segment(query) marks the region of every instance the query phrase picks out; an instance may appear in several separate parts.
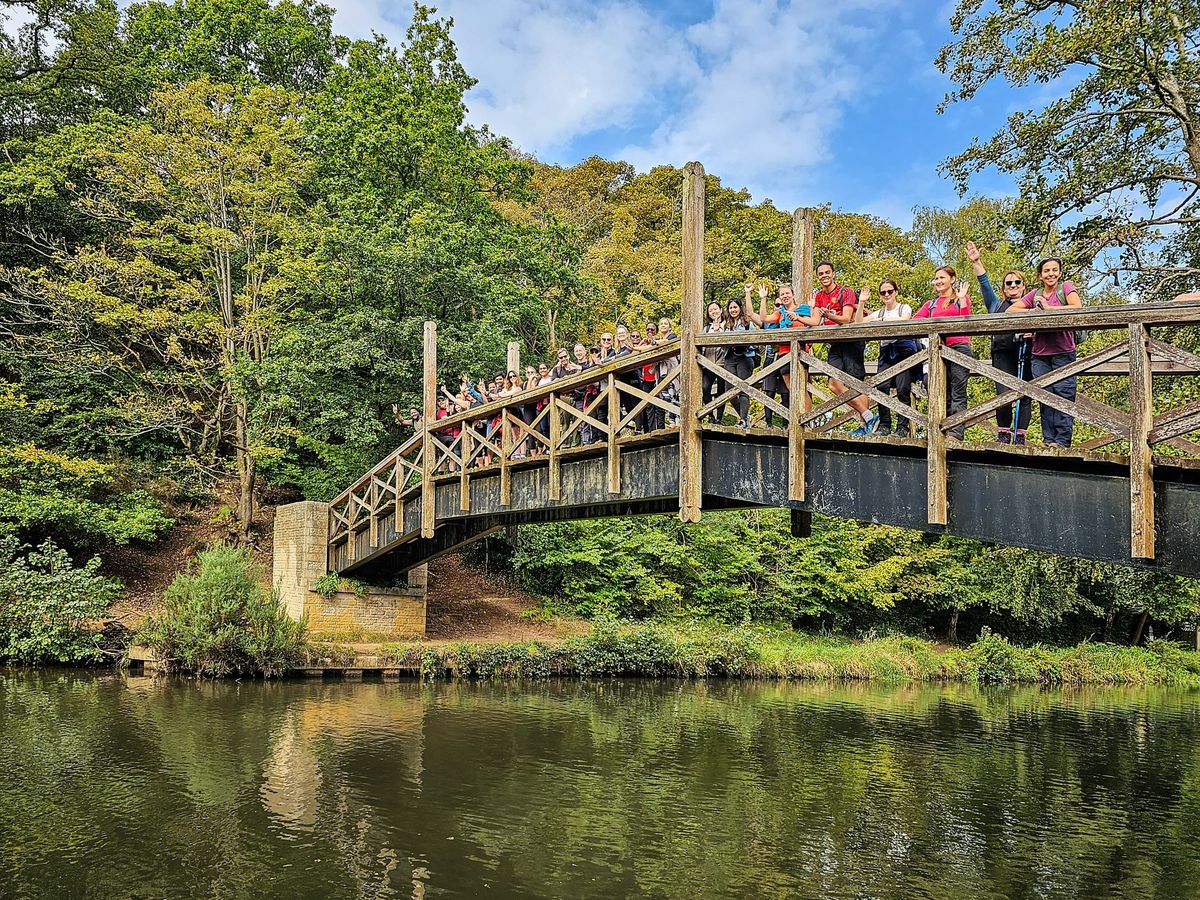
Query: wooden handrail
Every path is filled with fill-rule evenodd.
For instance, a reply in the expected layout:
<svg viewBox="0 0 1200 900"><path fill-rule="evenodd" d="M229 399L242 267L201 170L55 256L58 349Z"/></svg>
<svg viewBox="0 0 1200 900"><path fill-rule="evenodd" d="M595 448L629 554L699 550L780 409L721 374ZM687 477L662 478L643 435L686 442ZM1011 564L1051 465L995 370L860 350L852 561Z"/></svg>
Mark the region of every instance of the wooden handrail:
<svg viewBox="0 0 1200 900"><path fill-rule="evenodd" d="M849 325L783 329L760 329L744 332L717 332L696 334L697 347L737 346L787 342L794 339L810 343L825 343L855 340L869 341L927 337L931 335L988 335L1082 329L1126 329L1131 323L1151 326L1200 324L1200 301L1147 304L1132 304L1037 311L1009 314L974 314L969 316L882 322L865 322Z"/></svg>
<svg viewBox="0 0 1200 900"><path fill-rule="evenodd" d="M630 354L540 387L497 399L439 419L435 431L439 431L459 423L473 421L495 415L505 408L528 405L553 394L560 394L605 379L610 372L620 374L677 355L680 351L679 340L675 339L651 350Z"/></svg>

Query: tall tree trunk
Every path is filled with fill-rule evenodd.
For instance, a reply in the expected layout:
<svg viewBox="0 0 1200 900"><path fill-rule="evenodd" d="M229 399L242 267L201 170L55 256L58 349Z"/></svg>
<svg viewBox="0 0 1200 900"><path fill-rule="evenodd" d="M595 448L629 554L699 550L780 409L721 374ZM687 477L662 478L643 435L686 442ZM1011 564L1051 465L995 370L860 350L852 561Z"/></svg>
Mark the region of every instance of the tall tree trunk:
<svg viewBox="0 0 1200 900"><path fill-rule="evenodd" d="M1111 643L1113 638L1116 610L1116 604L1112 603L1108 608L1105 619L1104 638L1104 642Z"/></svg>
<svg viewBox="0 0 1200 900"><path fill-rule="evenodd" d="M256 475L256 461L250 449L248 441L247 408L244 401L239 401L236 406L236 452L236 465L238 476L238 497L236 521L236 534L239 545L245 546L249 544L254 512L254 494Z"/></svg>
<svg viewBox="0 0 1200 900"><path fill-rule="evenodd" d="M957 608L951 608L948 626L947 641L952 644L957 643L957 629L960 610Z"/></svg>
<svg viewBox="0 0 1200 900"><path fill-rule="evenodd" d="M1136 646L1140 643L1142 636L1148 617L1148 611L1143 611L1138 620L1133 637L1131 641L1131 646Z"/></svg>

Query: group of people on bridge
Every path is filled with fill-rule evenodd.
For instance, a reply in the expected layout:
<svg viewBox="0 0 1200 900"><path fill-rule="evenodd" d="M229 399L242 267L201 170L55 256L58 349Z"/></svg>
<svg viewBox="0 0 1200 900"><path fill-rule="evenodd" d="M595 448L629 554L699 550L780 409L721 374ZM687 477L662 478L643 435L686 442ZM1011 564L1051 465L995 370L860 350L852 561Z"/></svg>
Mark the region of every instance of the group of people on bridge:
<svg viewBox="0 0 1200 900"><path fill-rule="evenodd" d="M766 284L745 284L743 297L707 304L704 333L716 333L848 327L861 322L886 322L966 316L973 312L969 287L950 264L937 267L932 283L934 296L914 308L901 298L897 282L886 278L876 286L880 307L869 311L870 288L855 291L839 283L833 263L821 260L816 267L817 287L810 299L797 298L790 283L780 284L770 310ZM519 397L584 371L679 341L672 320L665 318L646 323L644 334L620 324L591 344L580 342L557 350L553 361L497 374L489 380L463 376L457 392L442 384L437 401L437 420L501 399ZM965 246L987 311L995 314L1082 306L1077 286L1064 278L1060 259L1044 258L1036 267L1037 282L1031 286L1019 270L1005 271L998 292L986 272L975 244ZM1024 381L1069 365L1076 357L1076 335L1071 329L1058 329L992 337L991 358L994 367ZM769 342L701 347L699 351L734 380L747 381L760 366L770 366L789 346ZM880 404L874 411L866 394L846 401L854 417L853 435L884 434L916 438L911 422ZM969 369L953 362L954 353L976 356L969 336L950 334L945 339L947 414L966 410ZM1030 402L1020 401L996 409L996 442L1024 445L1032 411ZM829 341L828 365L852 378L866 381L866 341ZM618 376L623 383L647 393L680 365L677 353L634 367ZM1074 418L1042 402L1040 411L1043 441L1046 446L1071 447ZM602 391L600 382L571 385L560 397L594 420L607 423L607 403L594 403ZM914 365L875 387L911 407L913 383L926 381L925 368ZM878 369L880 373L919 352L919 339L904 337L879 342ZM548 438L547 391L514 408L526 426ZM750 426L750 395L743 390L709 415L716 424L730 419L742 428ZM654 404L645 404L627 427L637 433L654 432L676 418ZM763 378L759 390L788 407L792 375L784 366ZM727 392L725 379L705 368L702 373L703 405ZM514 460L546 451L544 444L513 432ZM1073 374L1045 387L1056 395L1073 403L1077 389ZM577 441L585 445L600 440L596 429L584 421L577 430ZM415 407L405 416L393 407L398 422L420 429L422 414ZM487 438L494 439L504 419L498 412L485 421ZM451 424L440 433L445 440L457 441L462 426ZM674 383L658 393L670 405L678 398ZM832 374L828 386L835 396L848 388ZM950 430L949 435L962 440L965 424ZM491 464L495 454L486 452L477 464ZM811 397L804 396L804 409L811 411ZM622 417L629 402L621 398Z"/></svg>

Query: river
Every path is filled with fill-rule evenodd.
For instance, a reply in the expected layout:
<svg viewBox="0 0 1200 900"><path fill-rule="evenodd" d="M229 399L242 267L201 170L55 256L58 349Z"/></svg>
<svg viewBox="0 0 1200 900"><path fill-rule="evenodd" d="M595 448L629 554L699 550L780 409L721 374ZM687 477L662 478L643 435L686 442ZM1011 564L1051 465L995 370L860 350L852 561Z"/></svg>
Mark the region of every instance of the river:
<svg viewBox="0 0 1200 900"><path fill-rule="evenodd" d="M1200 894L1200 694L1170 689L1011 690L948 686L899 687L731 682L561 681L534 683L207 682L95 672L0 670L0 896L66 898L681 897L1186 897Z"/></svg>

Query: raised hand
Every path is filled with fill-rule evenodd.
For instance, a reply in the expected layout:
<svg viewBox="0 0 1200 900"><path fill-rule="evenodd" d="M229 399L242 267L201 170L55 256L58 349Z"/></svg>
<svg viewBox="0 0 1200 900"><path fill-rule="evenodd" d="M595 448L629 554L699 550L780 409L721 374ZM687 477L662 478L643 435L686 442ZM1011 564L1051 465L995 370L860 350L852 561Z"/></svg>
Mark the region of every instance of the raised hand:
<svg viewBox="0 0 1200 900"><path fill-rule="evenodd" d="M969 240L966 244L966 254L969 260L973 263L980 262L981 256L980 251L973 241Z"/></svg>
<svg viewBox="0 0 1200 900"><path fill-rule="evenodd" d="M957 298L960 305L969 299L969 287L965 281L957 287Z"/></svg>
<svg viewBox="0 0 1200 900"><path fill-rule="evenodd" d="M744 286L745 296L748 300L750 298L754 288L754 284L751 282L746 282Z"/></svg>
<svg viewBox="0 0 1200 900"><path fill-rule="evenodd" d="M766 283L758 283L757 289L760 299L765 300L768 295L768 289Z"/></svg>

